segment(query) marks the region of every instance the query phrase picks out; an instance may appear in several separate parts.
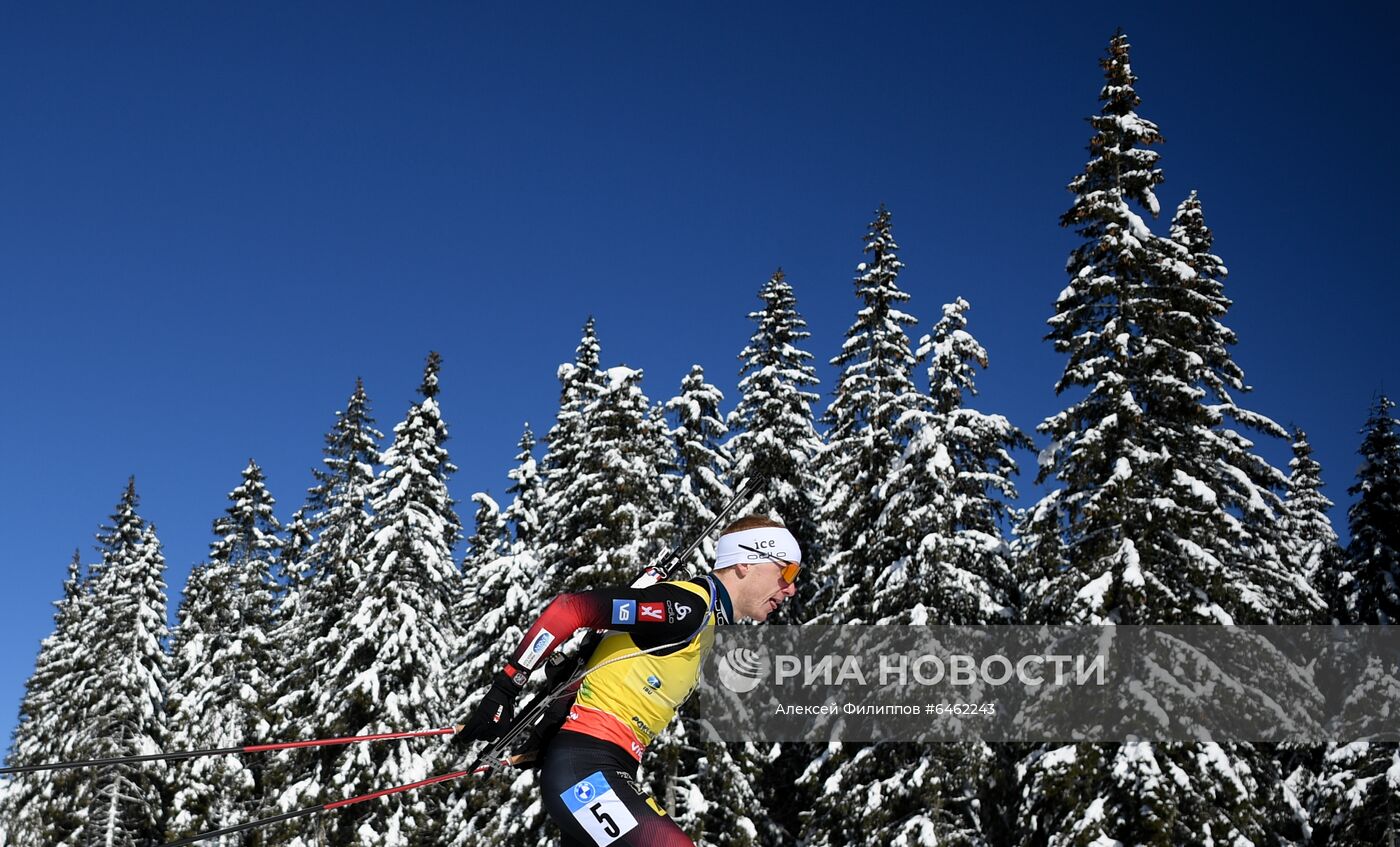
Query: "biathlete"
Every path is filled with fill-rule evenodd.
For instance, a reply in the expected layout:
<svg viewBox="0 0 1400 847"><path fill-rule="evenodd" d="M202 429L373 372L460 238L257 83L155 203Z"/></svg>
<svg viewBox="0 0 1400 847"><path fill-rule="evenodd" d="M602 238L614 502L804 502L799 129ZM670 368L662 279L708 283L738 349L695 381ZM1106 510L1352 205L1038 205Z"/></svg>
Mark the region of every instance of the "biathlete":
<svg viewBox="0 0 1400 847"><path fill-rule="evenodd" d="M516 699L531 672L579 628L610 630L589 659L575 699L562 725L544 749L540 777L544 807L564 834L564 847L598 847L616 844L631 847L693 847L694 843L638 783L640 763L647 745L663 730L696 686L702 662L713 644L714 626L743 620L764 621L795 591L794 582L802 563L798 541L778 522L757 515L739 520L722 530L712 571L694 580L661 582L642 588L607 588L557 596L532 625L454 741L496 740L511 722Z"/></svg>

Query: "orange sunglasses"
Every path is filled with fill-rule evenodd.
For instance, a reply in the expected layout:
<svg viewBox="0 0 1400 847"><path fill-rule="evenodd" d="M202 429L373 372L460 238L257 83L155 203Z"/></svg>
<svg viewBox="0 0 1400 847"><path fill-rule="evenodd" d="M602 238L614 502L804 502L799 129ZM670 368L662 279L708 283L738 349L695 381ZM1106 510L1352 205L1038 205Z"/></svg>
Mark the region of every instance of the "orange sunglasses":
<svg viewBox="0 0 1400 847"><path fill-rule="evenodd" d="M780 575L786 583L793 584L802 567L801 562L793 562L765 553L747 545L740 544L739 547L775 562L780 566Z"/></svg>

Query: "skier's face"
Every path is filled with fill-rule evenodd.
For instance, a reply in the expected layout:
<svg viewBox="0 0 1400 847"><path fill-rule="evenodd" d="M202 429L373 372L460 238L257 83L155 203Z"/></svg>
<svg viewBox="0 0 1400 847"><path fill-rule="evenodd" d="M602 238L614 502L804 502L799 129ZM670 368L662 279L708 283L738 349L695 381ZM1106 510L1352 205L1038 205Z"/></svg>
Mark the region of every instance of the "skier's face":
<svg viewBox="0 0 1400 847"><path fill-rule="evenodd" d="M748 566L743 582L747 587L745 594L748 601L747 608L740 614L762 623L788 598L794 595L796 591L795 584L784 578L784 566L769 562ZM796 577L789 567L788 574Z"/></svg>

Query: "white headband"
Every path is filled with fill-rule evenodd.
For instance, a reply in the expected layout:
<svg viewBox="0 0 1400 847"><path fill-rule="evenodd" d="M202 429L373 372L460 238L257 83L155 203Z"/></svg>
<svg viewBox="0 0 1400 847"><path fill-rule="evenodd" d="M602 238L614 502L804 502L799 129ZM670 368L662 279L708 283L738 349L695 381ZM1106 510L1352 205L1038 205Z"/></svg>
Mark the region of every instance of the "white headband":
<svg viewBox="0 0 1400 847"><path fill-rule="evenodd" d="M757 564L781 559L786 562L801 563L801 550L794 536L783 527L758 527L724 534L719 538L714 569L718 570L739 564Z"/></svg>

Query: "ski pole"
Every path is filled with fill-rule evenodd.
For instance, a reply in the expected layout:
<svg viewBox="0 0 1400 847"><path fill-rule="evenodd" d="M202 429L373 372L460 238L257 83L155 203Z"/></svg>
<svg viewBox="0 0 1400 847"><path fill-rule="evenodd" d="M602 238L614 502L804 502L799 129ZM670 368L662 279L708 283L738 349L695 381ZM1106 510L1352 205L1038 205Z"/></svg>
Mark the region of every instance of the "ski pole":
<svg viewBox="0 0 1400 847"><path fill-rule="evenodd" d="M473 772L469 770L459 770L418 781L336 801L321 804L224 828L203 833L165 844L161 847L182 847L202 841L240 832L263 826L282 822L313 814L337 809L459 778Z"/></svg>
<svg viewBox="0 0 1400 847"><path fill-rule="evenodd" d="M456 731L457 727L445 727L436 729L351 736L326 739L308 740L189 751L182 751L88 760L50 763L0 768L0 775L18 774L52 770L172 760L182 760L207 756L248 754L290 749L328 746L449 735Z"/></svg>
<svg viewBox="0 0 1400 847"><path fill-rule="evenodd" d="M479 757L471 768L438 775L427 779L301 809L213 831L203 833L163 845L160 847L183 847L197 842L318 813L332 810L460 778L464 776L488 772L495 763L483 766ZM510 760L504 760L500 764L511 764Z"/></svg>

